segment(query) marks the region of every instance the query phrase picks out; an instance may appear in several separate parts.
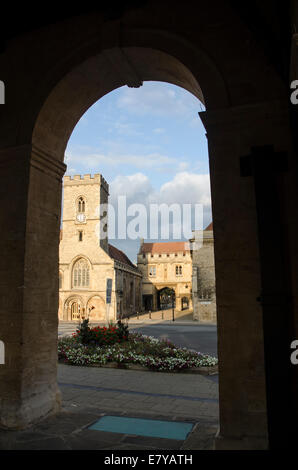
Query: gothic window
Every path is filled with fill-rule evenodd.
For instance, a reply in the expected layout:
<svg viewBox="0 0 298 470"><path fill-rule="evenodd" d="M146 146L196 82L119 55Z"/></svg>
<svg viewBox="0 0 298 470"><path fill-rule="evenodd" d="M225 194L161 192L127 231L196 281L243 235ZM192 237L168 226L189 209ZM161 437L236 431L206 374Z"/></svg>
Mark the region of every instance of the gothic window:
<svg viewBox="0 0 298 470"><path fill-rule="evenodd" d="M83 197L80 197L78 201L78 213L85 213L85 201Z"/></svg>
<svg viewBox="0 0 298 470"><path fill-rule="evenodd" d="M74 264L73 271L73 287L88 287L90 283L90 279L89 266L86 260L81 258Z"/></svg>
<svg viewBox="0 0 298 470"><path fill-rule="evenodd" d="M79 241L83 241L83 232L81 231L77 232L79 233Z"/></svg>

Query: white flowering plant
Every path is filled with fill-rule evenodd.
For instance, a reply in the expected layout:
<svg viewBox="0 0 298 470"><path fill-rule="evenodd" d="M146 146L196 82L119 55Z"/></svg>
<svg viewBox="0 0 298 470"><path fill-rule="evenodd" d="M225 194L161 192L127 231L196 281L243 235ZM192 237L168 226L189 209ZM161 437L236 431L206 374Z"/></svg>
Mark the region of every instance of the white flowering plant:
<svg viewBox="0 0 298 470"><path fill-rule="evenodd" d="M136 364L157 371L166 371L183 370L201 367L210 367L218 365L218 358L192 350L177 347L171 342L167 340L162 340L152 337L143 335L139 333L130 333L127 341L111 345L103 345L99 346L82 344L77 337L65 337L58 340L58 358L60 362L72 365L87 366L94 365L103 366L109 362L113 362L119 365Z"/></svg>

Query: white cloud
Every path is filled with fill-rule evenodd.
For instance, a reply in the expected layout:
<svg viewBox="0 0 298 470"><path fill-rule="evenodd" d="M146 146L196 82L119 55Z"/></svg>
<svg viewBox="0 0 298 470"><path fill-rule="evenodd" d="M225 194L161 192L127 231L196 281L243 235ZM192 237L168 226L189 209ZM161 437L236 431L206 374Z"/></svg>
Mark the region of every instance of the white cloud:
<svg viewBox="0 0 298 470"><path fill-rule="evenodd" d="M108 130L113 132L115 130L119 133L117 134L123 135L127 137L138 137L143 135L143 133L137 130L135 125L134 125L130 123L126 123L118 121L114 123L114 129L112 129Z"/></svg>
<svg viewBox="0 0 298 470"><path fill-rule="evenodd" d="M172 172L174 167L180 171L185 169L188 167L188 163L180 159L171 157L157 153L149 153L145 155L133 154L121 154L113 153L109 154L95 153L83 153L75 154L69 151L65 159L65 163L70 167L80 166L89 170L87 171L98 170L101 166L105 165L116 168L129 165L139 169L154 169L163 172L163 169Z"/></svg>
<svg viewBox="0 0 298 470"><path fill-rule="evenodd" d="M148 215L142 216L143 226L148 228L147 235L143 234L144 238L150 238L149 233L162 234L164 229L166 234L169 226L170 233L174 234L173 230L177 229L180 230L178 238L181 239L181 226L170 222L170 227L168 224L168 219L162 219L150 218L150 203L160 207L162 203L170 208L173 205L178 205L179 218L184 211L182 204L190 204L191 216L191 224L189 227L190 233L188 239L191 235L191 232L194 228L194 224L201 221L195 220L195 204L202 204L204 213L204 227L211 221L211 204L209 174L194 174L186 172L176 173L174 178L163 185L157 190L153 188L148 177L142 173L138 173L127 176L117 176L110 184L110 197L109 201L117 214L118 200L118 196L126 196L126 207L138 211L133 204L142 204L142 212ZM126 221L129 225L129 216ZM116 215L116 219L120 216Z"/></svg>
<svg viewBox="0 0 298 470"><path fill-rule="evenodd" d="M118 175L110 184L111 202L116 200L117 195L126 195L128 203L141 203L148 205L150 202L171 204L175 203L188 204L202 204L207 207L211 206L210 183L210 179L208 174L195 174L187 172L182 172L176 174L172 180L162 185L159 190L155 190L152 186L148 177L142 173L138 173L127 176Z"/></svg>
<svg viewBox="0 0 298 470"><path fill-rule="evenodd" d="M182 172L176 174L172 180L162 185L160 189L160 201L167 203L189 203L196 204L194 203L202 204L205 206L211 206L210 183L210 178L208 174L195 174L188 172Z"/></svg>
<svg viewBox="0 0 298 470"><path fill-rule="evenodd" d="M147 176L141 173L136 173L136 174L125 176L120 175L115 178L109 185L110 193L110 200L111 204L115 204L118 195L126 195L128 204L135 203L135 202L142 203L146 205L148 201L149 196L153 193L153 188Z"/></svg>
<svg viewBox="0 0 298 470"><path fill-rule="evenodd" d="M148 114L158 116L183 116L183 117L192 115L200 110L200 102L192 94L186 94L177 87L177 89L169 88L168 84L158 83L146 83L144 86L136 90L129 88L123 88L122 92L117 102L118 107L134 114L141 115Z"/></svg>

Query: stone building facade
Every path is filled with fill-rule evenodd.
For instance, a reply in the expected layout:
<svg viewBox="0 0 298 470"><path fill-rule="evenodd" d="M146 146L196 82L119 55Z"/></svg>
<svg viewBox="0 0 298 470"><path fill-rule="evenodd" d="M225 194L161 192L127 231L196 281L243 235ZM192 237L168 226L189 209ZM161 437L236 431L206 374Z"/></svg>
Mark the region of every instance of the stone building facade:
<svg viewBox="0 0 298 470"><path fill-rule="evenodd" d="M213 227L213 223L210 223L207 228L202 232L201 245L196 250L196 245L191 243L192 266L192 290L193 312L193 318L199 322L216 323L216 303L215 280L214 250ZM192 242L195 240L189 240Z"/></svg>
<svg viewBox="0 0 298 470"><path fill-rule="evenodd" d="M102 321L114 320L121 317L129 316L139 310L141 305L141 275L136 267L123 252L108 243L107 230L107 212L100 215L100 204L108 204L109 186L100 173L93 176L89 175L77 175L72 178L68 176L64 176L63 226L61 231L59 251L59 320L74 321L86 318ZM107 279L112 283L111 302L106 304Z"/></svg>
<svg viewBox="0 0 298 470"><path fill-rule="evenodd" d="M137 259L137 266L143 277L142 286L142 301L144 310L156 310L160 308L170 306L174 303L175 309L179 311L192 308L191 284L192 280L192 260L190 250L189 242L170 242L144 243L142 239Z"/></svg>

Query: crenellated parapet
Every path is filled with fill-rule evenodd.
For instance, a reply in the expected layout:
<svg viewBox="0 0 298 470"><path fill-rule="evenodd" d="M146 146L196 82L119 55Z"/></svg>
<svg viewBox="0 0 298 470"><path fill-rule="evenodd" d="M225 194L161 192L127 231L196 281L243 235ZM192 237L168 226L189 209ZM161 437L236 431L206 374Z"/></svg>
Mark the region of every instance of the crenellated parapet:
<svg viewBox="0 0 298 470"><path fill-rule="evenodd" d="M109 190L109 186L107 182L101 174L94 174L93 176L90 174L86 174L84 175L74 175L64 176L64 186L74 186L78 184L80 185L89 184L87 185L94 184L100 184L103 190L104 189L108 194Z"/></svg>

